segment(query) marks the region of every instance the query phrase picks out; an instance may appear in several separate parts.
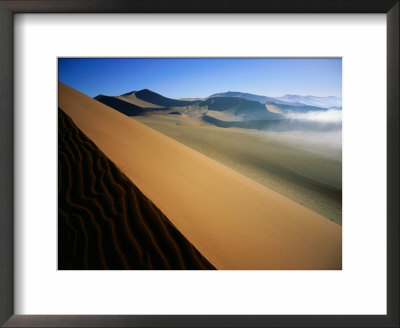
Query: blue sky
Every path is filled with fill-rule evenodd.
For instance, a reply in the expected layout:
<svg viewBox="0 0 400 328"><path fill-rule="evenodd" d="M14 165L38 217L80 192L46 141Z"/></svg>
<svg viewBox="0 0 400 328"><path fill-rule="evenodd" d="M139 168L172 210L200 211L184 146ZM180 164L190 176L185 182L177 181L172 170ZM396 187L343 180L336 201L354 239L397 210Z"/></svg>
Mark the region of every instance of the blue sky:
<svg viewBox="0 0 400 328"><path fill-rule="evenodd" d="M165 96L173 98L194 97L206 97L212 94L227 91L239 91L274 97L289 94L323 96L341 96L342 90L342 62L340 58L262 58L258 59L246 58L185 58L59 58L58 65L60 81L92 97L101 94L115 96L135 90L150 89Z"/></svg>

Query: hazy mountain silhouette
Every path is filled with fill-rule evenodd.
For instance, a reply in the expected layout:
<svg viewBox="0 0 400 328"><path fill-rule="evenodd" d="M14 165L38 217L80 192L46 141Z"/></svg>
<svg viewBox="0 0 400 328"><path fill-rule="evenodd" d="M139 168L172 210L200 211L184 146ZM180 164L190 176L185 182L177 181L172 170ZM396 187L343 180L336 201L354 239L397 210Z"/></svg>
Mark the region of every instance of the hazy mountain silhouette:
<svg viewBox="0 0 400 328"><path fill-rule="evenodd" d="M270 97L258 95L248 93L236 92L230 92L219 93L211 95L209 98L222 97L227 97L240 98L260 102L266 104L276 105L282 112L295 111L304 112L308 111L323 110L330 107L331 102L333 102L335 97L324 97L328 99L324 99L323 97L301 96L289 95L282 97ZM329 106L319 106L315 104L329 104ZM339 97L340 101L340 108L341 106L341 100ZM304 99L304 102L300 101ZM335 103L338 103L337 99Z"/></svg>
<svg viewBox="0 0 400 328"><path fill-rule="evenodd" d="M289 116L300 113L300 115L327 111L326 108L298 103L292 103L274 98L239 92L228 92L215 94L203 100L182 100L167 98L148 89L133 91L116 97L99 95L95 99L116 110L128 116L139 116L151 114L161 115L165 114L188 115L201 118L205 122L221 127L235 127L251 129L278 131L299 130L329 131L340 128L341 123L335 122L317 122ZM287 95L286 98L295 101L303 99L314 100L322 99L324 97L301 96ZM327 101L336 101L334 97L325 97Z"/></svg>
<svg viewBox="0 0 400 328"><path fill-rule="evenodd" d="M282 115L274 113L268 111L265 105L257 101L253 101L238 97L213 97L199 103L199 106L206 106L208 110L221 111L228 111L233 114L247 120L264 119L268 120L275 119L283 119Z"/></svg>
<svg viewBox="0 0 400 328"><path fill-rule="evenodd" d="M220 97L238 97L243 98L248 100L257 101L264 103L287 103L283 101L279 101L278 99L270 97L252 94L248 93L237 92L227 91L229 92L217 93L210 96L209 97L209 98Z"/></svg>
<svg viewBox="0 0 400 328"><path fill-rule="evenodd" d="M214 125L219 127L228 128L234 127L236 128L251 129L271 131L276 131L274 132L283 131L334 131L341 127L341 123L335 122L324 122L310 121L290 119L266 120L259 120L237 121L224 121L211 117L207 115L203 115L202 119L206 122Z"/></svg>

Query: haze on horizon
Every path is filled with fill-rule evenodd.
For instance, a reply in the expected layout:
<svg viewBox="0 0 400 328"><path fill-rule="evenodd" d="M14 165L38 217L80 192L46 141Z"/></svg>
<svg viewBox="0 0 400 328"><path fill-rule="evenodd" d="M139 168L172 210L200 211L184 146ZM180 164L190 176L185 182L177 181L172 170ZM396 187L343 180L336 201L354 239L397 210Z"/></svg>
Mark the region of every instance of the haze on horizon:
<svg viewBox="0 0 400 328"><path fill-rule="evenodd" d="M230 91L237 91L273 97L280 97L286 94L323 97L329 96L342 97L342 63L341 58L58 58L58 80L92 97L102 94L109 95L120 95L135 90L150 89L167 97L174 98L200 98L207 97L215 93Z"/></svg>

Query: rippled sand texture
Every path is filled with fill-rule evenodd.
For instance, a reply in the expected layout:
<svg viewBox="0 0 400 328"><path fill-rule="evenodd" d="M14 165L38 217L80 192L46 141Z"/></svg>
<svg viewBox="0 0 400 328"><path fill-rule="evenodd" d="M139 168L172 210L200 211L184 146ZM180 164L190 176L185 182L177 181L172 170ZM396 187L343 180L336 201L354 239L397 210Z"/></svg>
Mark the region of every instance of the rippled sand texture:
<svg viewBox="0 0 400 328"><path fill-rule="evenodd" d="M59 269L213 269L213 267L169 221L162 213L76 126L73 122L63 111L59 110L58 126L58 159L59 217L58 221L59 235L58 262Z"/></svg>

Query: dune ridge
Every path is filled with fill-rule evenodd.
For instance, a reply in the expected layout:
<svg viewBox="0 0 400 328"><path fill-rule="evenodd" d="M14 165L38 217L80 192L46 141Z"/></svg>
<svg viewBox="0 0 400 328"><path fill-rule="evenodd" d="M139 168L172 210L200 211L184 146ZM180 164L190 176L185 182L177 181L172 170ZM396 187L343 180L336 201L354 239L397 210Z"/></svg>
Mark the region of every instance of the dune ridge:
<svg viewBox="0 0 400 328"><path fill-rule="evenodd" d="M168 98L163 96L148 89L142 89L144 90L136 91L135 93L135 97L148 103L154 104L163 107L164 107L187 106L196 103L196 101L191 101Z"/></svg>
<svg viewBox="0 0 400 328"><path fill-rule="evenodd" d="M114 97L127 102L128 102L141 107L142 108L162 108L162 106L155 105L140 99L136 97L135 92L133 92L119 96Z"/></svg>
<svg viewBox="0 0 400 328"><path fill-rule="evenodd" d="M59 173L58 186L59 190L58 197L59 210L58 225L59 230L58 265L60 269L215 269L170 222L156 206L140 192L140 191L76 126L73 121L59 108L58 117L58 169Z"/></svg>
<svg viewBox="0 0 400 328"><path fill-rule="evenodd" d="M114 162L171 221L178 230L218 269L341 269L342 261L341 245L342 241L341 227L318 214L261 185L231 169L81 93L59 82L59 106L73 119L75 123L101 150L104 154Z"/></svg>

